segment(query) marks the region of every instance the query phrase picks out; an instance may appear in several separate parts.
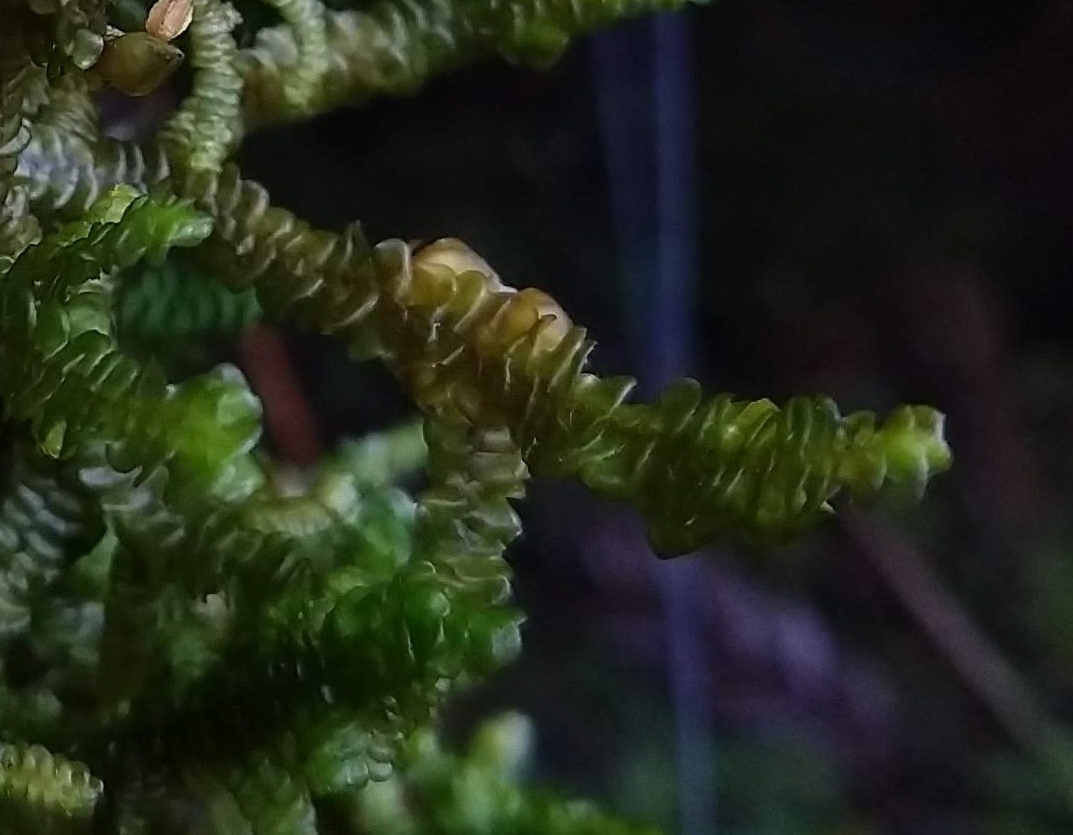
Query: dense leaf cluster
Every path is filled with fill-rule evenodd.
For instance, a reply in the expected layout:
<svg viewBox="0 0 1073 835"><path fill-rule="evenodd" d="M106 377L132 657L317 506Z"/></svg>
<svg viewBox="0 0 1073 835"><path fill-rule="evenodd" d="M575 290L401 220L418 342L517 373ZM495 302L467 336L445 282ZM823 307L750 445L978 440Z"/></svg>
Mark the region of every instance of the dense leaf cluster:
<svg viewBox="0 0 1073 835"><path fill-rule="evenodd" d="M0 820L14 833L627 832L587 806L518 790L504 762L474 752L462 765L431 747L426 733L445 697L514 658L520 642L504 551L521 529L510 502L522 497L528 474L570 476L643 512L656 550L679 554L722 536L771 543L799 533L827 513L835 495L873 496L889 485L915 492L950 463L939 414L925 407L901 407L882 423L866 412L844 416L825 398L797 398L785 405L703 396L693 381L678 383L651 404L626 402L632 381L600 378L585 370L592 344L554 300L537 289L514 290L461 241L367 243L357 224L340 233L317 230L280 208L227 161L246 132L260 125L308 116L374 95L415 90L429 75L493 54L541 65L557 56L571 37L624 16L678 6L678 0L388 0L353 11L329 11L316 0L276 0L281 24L237 41L241 16L223 0L195 0L188 36L193 90L147 146L103 136L92 93L103 83L141 94L167 78L174 55L148 33L111 30L123 17L104 0L0 0L0 387L3 469L0 538ZM425 416L423 434L411 427L345 447L310 475L300 491L280 483L259 448L260 405L237 369L227 366L187 379L170 379L143 343L204 337L244 326L262 313L341 338L355 357L378 357L390 366ZM426 458L429 486L415 501L392 486L398 475Z"/></svg>

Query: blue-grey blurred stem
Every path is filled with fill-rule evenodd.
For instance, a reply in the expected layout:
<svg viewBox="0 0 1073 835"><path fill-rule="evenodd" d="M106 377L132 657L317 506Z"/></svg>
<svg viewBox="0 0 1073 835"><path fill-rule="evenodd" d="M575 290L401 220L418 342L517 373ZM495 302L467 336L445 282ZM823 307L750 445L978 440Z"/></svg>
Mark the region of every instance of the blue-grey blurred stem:
<svg viewBox="0 0 1073 835"><path fill-rule="evenodd" d="M664 15L596 39L594 46L595 80L621 270L625 313L633 342L634 364L648 393L693 367L693 305L696 295L695 119L692 52L687 15ZM711 665L700 633L697 572L704 569L698 561L691 559L657 564L657 576L666 615L669 669L677 736L680 833L684 835L715 835L716 805L711 718Z"/></svg>

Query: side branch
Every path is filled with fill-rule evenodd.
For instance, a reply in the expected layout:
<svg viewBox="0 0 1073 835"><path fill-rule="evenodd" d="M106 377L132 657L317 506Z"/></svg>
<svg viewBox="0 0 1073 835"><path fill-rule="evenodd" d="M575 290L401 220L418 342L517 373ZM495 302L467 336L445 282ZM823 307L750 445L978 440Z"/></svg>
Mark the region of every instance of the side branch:
<svg viewBox="0 0 1073 835"><path fill-rule="evenodd" d="M316 230L271 203L265 190L227 166L219 175L205 171L179 176L172 184L214 218L213 234L196 252L207 270L236 290L253 287L267 312L344 339L354 355L384 357L425 412L439 422L479 430L506 429L530 469L536 474L578 477L597 492L633 504L647 517L653 546L666 555L692 550L713 539L734 537L767 544L798 535L830 511L829 502L841 492L867 499L891 487L919 495L930 477L950 467L950 453L943 437L943 415L925 406L900 407L881 425L870 412L844 416L825 398L794 398L782 410L767 400L739 401L725 395L705 402L695 381L678 382L652 404L625 404L634 382L627 378L603 379L583 370L593 345L549 296L533 288L518 291L504 284L482 259L458 241L446 240L414 250L402 241L387 241L371 249L356 225L342 235ZM94 171L86 171L77 180L100 179ZM49 166L37 157L40 173Z"/></svg>
<svg viewBox="0 0 1073 835"><path fill-rule="evenodd" d="M261 31L254 46L242 55L242 73L246 83L245 112L249 128L327 112L340 106L358 104L378 94L398 95L416 92L430 77L498 55L512 61L543 66L559 57L571 39L621 19L682 8L688 0L456 0L382 0L363 11L343 11L327 14L326 31L331 66L308 91L304 99L296 102L288 79L302 64L304 31L282 26Z"/></svg>

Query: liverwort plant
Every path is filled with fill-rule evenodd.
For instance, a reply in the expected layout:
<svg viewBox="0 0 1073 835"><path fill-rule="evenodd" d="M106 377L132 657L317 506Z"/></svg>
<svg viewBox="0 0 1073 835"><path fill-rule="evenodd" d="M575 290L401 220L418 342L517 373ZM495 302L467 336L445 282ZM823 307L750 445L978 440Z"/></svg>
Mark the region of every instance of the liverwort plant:
<svg viewBox="0 0 1073 835"><path fill-rule="evenodd" d="M245 134L379 96L413 91L433 75L488 57L544 66L576 36L631 15L677 8L681 0L385 0L332 11L317 0L270 0L279 21L241 46L234 33L243 16L223 0L160 0L138 31L122 31L109 0L0 0L0 684L0 827L6 833L504 833L610 833L639 831L580 803L522 789L510 778L525 737L515 716L486 727L463 758L441 752L431 731L444 700L515 658L521 643L505 551L521 530L514 509L530 476L570 477L644 515L654 549L669 557L721 538L773 544L801 534L825 517L840 494L867 499L891 488L916 492L950 463L941 414L924 406L903 406L881 421L869 413L842 414L828 398L800 397L783 404L706 396L691 379L674 384L652 403L630 401L631 379L599 377L585 369L593 344L554 299L536 288L516 289L459 240L369 243L356 223L340 233L317 230L277 205L229 161ZM169 339L186 345L263 317L288 321L343 341L353 356L386 362L422 413L423 423L345 445L316 468L299 494L278 485L260 440L260 403L234 366L177 379L145 344ZM186 54L193 87L149 143L120 142L102 133L94 92L105 86L143 96L167 81ZM413 498L395 486L400 475L424 463L429 486Z"/></svg>

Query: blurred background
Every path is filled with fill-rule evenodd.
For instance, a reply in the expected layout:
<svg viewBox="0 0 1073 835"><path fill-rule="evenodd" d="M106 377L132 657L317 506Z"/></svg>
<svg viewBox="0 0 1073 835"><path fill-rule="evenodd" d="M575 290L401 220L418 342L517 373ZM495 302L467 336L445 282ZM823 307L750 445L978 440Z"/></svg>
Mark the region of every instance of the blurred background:
<svg viewBox="0 0 1073 835"><path fill-rule="evenodd" d="M708 390L784 399L794 393L828 393L847 411L923 401L945 411L956 461L918 506L846 515L789 549L763 554L727 546L664 564L651 556L636 518L570 484L537 482L521 510L527 533L512 551L520 605L529 613L523 660L451 708L447 736L461 739L479 717L500 706L520 709L535 719L539 743L534 778L685 835L1050 834L1073 832L1073 625L1073 444L1073 294L1073 3L1020 1L995 8L976 3L915 0L722 0L680 15L670 38L643 22L576 45L556 67L538 72L491 63L436 80L414 98L387 100L250 138L241 156L244 171L312 224L335 228L360 217L370 238L461 236L515 285L546 288L601 342L594 361L602 373L635 373L649 394L674 370L698 377ZM283 457L302 465L340 438L384 427L409 414L407 401L381 367L352 364L332 342L286 330L257 330L243 341L238 359L267 403L270 445ZM668 293L680 303L669 311L652 302Z"/></svg>

